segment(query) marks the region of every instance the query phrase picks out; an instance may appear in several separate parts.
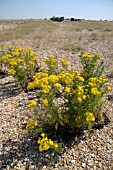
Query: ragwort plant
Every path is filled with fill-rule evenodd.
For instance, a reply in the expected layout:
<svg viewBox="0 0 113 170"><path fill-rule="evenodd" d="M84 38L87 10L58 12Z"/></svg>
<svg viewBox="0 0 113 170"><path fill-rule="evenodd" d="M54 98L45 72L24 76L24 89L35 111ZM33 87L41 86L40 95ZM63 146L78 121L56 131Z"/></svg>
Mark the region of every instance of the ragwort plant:
<svg viewBox="0 0 113 170"><path fill-rule="evenodd" d="M28 47L25 49L24 50L21 46L17 47L11 46L7 46L4 53L0 59L1 63L6 67L9 74L13 75L14 78L19 82L22 87L25 87L28 82L31 81L32 77L34 74L36 70L37 66L37 62L38 58L37 57L37 53L32 51L33 50L29 47Z"/></svg>
<svg viewBox="0 0 113 170"><path fill-rule="evenodd" d="M68 66L71 64L64 58L60 60L62 66L58 67L58 62L57 58L51 55L44 60L46 67L41 67L38 73L33 77L33 81L28 84L27 89L37 89L35 92L38 97L34 100L29 102L27 108L29 109L34 108L35 116L43 130L38 134L45 133L42 135L42 139L38 139L39 149L41 151L45 151L51 148L48 144L48 140L46 132L47 125L52 127L55 126L56 130L61 126L66 126L73 128L88 128L90 129L93 125L98 124L103 122L102 106L103 102L103 98L106 93L112 88L106 85L107 79L101 75L104 69L104 63L102 59L101 59L99 55L94 55L89 54L81 53L80 58L83 68L81 71L68 69ZM61 148L61 145L57 145L58 148ZM56 148L52 145L53 150ZM39 127L35 129L40 129ZM45 141L43 142L40 141Z"/></svg>

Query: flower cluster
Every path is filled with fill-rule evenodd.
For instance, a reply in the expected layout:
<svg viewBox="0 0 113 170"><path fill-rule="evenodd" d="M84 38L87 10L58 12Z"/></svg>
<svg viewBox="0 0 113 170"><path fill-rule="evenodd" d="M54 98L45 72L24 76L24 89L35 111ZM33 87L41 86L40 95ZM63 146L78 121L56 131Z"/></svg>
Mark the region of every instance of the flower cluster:
<svg viewBox="0 0 113 170"><path fill-rule="evenodd" d="M29 101L29 104L27 106L28 109L33 108L37 105L37 99Z"/></svg>
<svg viewBox="0 0 113 170"><path fill-rule="evenodd" d="M26 83L30 80L28 79L33 76L35 72L37 65L37 59L38 61L37 53L33 52L31 48L29 47L28 47L25 49L24 50L21 46L17 47L12 46L8 46L5 51L6 51L4 55L0 58L1 62L5 64L8 70L8 73L13 75L16 79L17 81L21 83L21 85Z"/></svg>
<svg viewBox="0 0 113 170"><path fill-rule="evenodd" d="M93 114L94 113L86 112L86 121L89 122L94 122L95 120L95 118Z"/></svg>
<svg viewBox="0 0 113 170"><path fill-rule="evenodd" d="M58 149L59 146L57 142L54 142L50 139L48 139L46 134L45 133L41 133L41 137L43 138L39 138L38 142L39 146L39 150L40 152L45 151L46 151L51 148L51 149L55 149L53 150Z"/></svg>
<svg viewBox="0 0 113 170"><path fill-rule="evenodd" d="M27 131L32 130L38 126L38 124L36 120L34 119L30 119L32 120L28 120L26 128Z"/></svg>
<svg viewBox="0 0 113 170"><path fill-rule="evenodd" d="M30 132L32 130L33 131L34 129L34 133L36 130L36 135L42 136L40 137L39 137L37 142L39 146L39 150L40 152L50 150L48 149L53 149L55 151L59 151L57 150L61 149L60 143L59 145L58 143L53 141L54 140L48 139L48 138L46 134L41 131L43 131L42 128L39 127L39 125L35 119L31 119L29 120L28 120L26 128L26 130Z"/></svg>

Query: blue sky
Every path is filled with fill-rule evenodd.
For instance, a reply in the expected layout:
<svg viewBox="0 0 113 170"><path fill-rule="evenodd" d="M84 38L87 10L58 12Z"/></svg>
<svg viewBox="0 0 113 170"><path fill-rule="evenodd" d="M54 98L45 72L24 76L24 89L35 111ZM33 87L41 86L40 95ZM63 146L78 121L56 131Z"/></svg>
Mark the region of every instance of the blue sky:
<svg viewBox="0 0 113 170"><path fill-rule="evenodd" d="M72 18L70 17L85 19L97 20L104 19L113 20L113 0L0 0L0 19L40 19L49 18L53 16L63 16L66 18Z"/></svg>

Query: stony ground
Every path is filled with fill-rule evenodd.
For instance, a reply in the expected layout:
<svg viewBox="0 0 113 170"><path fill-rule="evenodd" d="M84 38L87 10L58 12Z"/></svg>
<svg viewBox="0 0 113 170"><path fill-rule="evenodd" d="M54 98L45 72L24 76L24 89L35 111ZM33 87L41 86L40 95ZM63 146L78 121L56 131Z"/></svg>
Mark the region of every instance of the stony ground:
<svg viewBox="0 0 113 170"><path fill-rule="evenodd" d="M38 152L37 141L35 138L27 136L25 128L27 120L30 118L31 114L25 109L28 99L32 93L26 93L19 89L18 85L11 76L4 75L0 75L0 132L0 170L42 170L46 169L51 170L113 170L113 88L109 95L108 99L103 107L103 111L105 119L105 123L104 126L98 127L89 132L86 130L76 135L72 140L73 140L69 146L64 146L64 152L60 155L56 155L49 152L44 154ZM105 62L105 70L104 75L109 78L109 85L113 86L113 77L110 76L111 69L113 68L113 40L108 39L101 41L91 41L89 44L86 39L86 44L84 41L85 51L90 52L94 54L99 53ZM50 48L44 51L41 47L38 52L41 59L47 56L47 54L52 53L58 52L58 58L66 57L72 64L73 68L75 64L77 69L81 68L80 67L79 62L79 52L70 52L64 51L60 49L59 50L55 48L55 44Z"/></svg>

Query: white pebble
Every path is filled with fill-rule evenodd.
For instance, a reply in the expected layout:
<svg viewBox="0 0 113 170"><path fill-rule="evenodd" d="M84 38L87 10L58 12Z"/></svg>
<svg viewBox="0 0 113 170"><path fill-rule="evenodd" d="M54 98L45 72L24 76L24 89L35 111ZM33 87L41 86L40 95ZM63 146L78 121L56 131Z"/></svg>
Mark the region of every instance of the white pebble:
<svg viewBox="0 0 113 170"><path fill-rule="evenodd" d="M86 164L84 163L82 163L82 167L85 168Z"/></svg>

